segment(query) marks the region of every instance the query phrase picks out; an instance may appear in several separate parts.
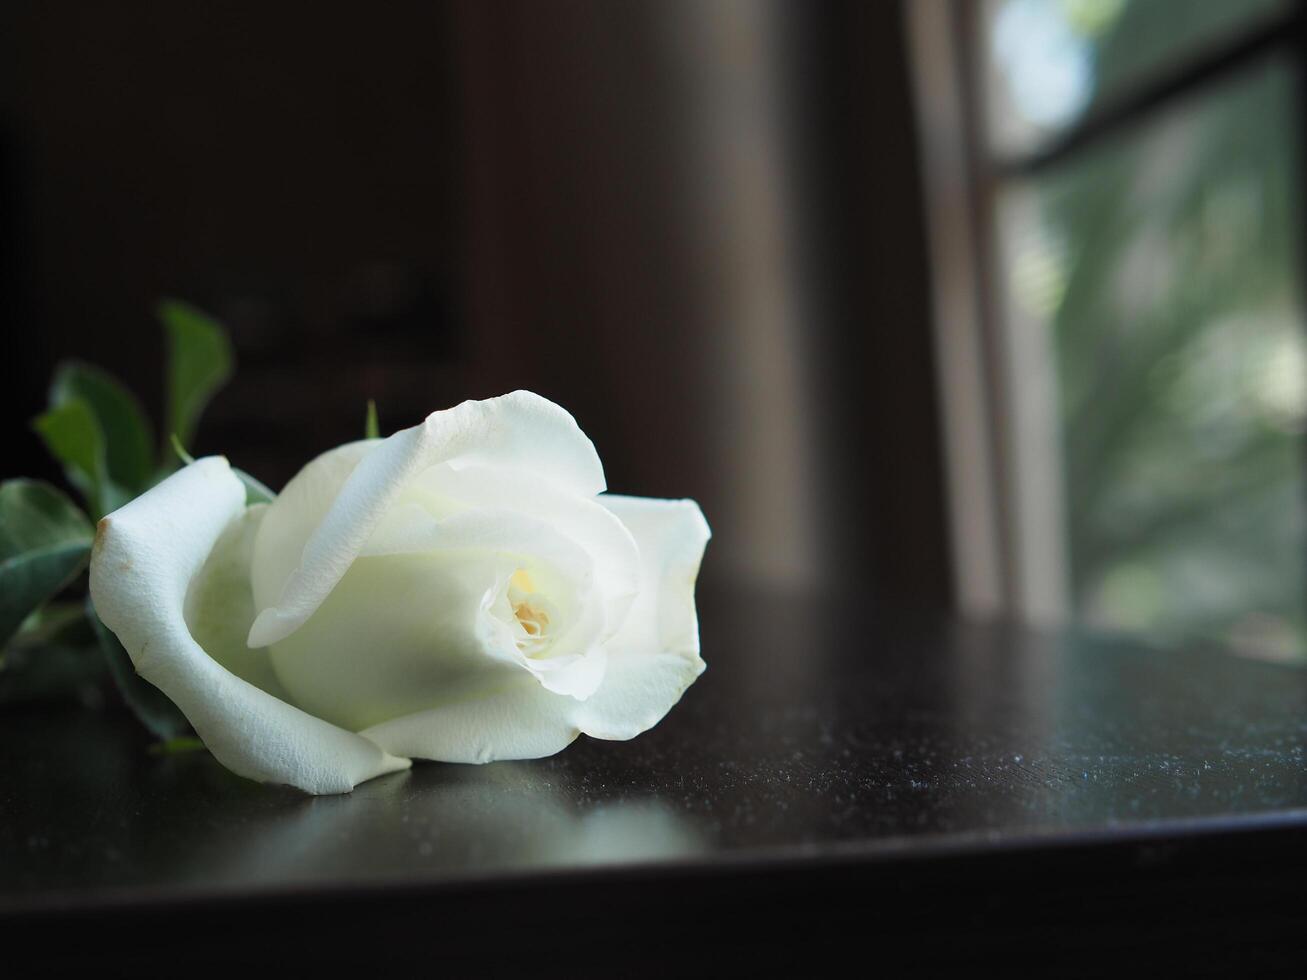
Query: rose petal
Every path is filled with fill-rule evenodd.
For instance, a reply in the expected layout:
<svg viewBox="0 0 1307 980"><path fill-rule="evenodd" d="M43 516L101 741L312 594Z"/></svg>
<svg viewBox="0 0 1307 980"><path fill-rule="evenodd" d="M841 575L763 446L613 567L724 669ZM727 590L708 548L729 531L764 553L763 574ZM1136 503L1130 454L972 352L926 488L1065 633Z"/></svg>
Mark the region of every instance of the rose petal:
<svg viewBox="0 0 1307 980"><path fill-rule="evenodd" d="M169 696L185 714L216 759L238 774L261 781L291 784L311 793L345 792L372 776L408 767L408 760L391 756L366 739L311 716L240 678L210 657L191 634L184 616L187 591L227 528L244 512L245 489L222 457L208 457L186 467L100 522L91 563L90 588L98 614L124 645L139 673Z"/></svg>
<svg viewBox="0 0 1307 980"><path fill-rule="evenodd" d="M493 638L484 634L494 625L484 607L487 590L513 570L501 567L493 555L445 552L435 554L397 555L359 558L307 624L269 649L276 672L295 702L314 714L354 731L437 704L452 692L518 674L529 677L515 661L493 656Z"/></svg>
<svg viewBox="0 0 1307 980"><path fill-rule="evenodd" d="M566 614L559 626L563 632L547 658L526 657L512 642L498 643L483 633L486 655L510 660L535 675L548 690L578 698L588 697L602 680L605 657L599 645L606 625L604 605L588 599L596 572L591 554L552 524L519 512L488 507L464 510L440 521L412 512L408 523L391 522L367 542L364 555L425 555L423 562L435 568L451 564L459 573L480 568L477 595L503 590L514 570L528 570ZM387 656L384 645L366 641L350 655L357 656L360 648L375 651L370 659L376 670ZM416 610L426 615L432 601L418 597L407 610L397 609L390 614L401 619ZM428 644L427 657L437 659L444 656L444 646L434 637ZM425 587L424 596L443 596L439 582L431 582ZM413 583L396 587L413 596ZM384 596L378 596L373 603L388 605ZM333 603L334 592L319 609ZM335 643L331 635L322 637L324 643ZM313 618L301 629L312 629Z"/></svg>
<svg viewBox="0 0 1307 980"><path fill-rule="evenodd" d="M612 636L622 623L639 586L640 562L638 545L624 525L594 497L580 496L562 491L525 470L501 466L480 466L457 470L441 466L425 472L415 481L410 496L429 506L495 508L532 515L586 551L593 561L593 578L602 595L606 619L603 639Z"/></svg>
<svg viewBox="0 0 1307 980"><path fill-rule="evenodd" d="M251 575L256 611L275 605L287 581L299 565L305 544L326 516L344 484L365 455L381 444L380 440L366 440L345 444L323 453L302 468L288 483L269 507L270 513L261 523L255 541L251 564Z"/></svg>
<svg viewBox="0 0 1307 980"><path fill-rule="evenodd" d="M266 650L250 650L246 642L247 631L256 614L249 573L255 536L267 510L266 503L250 507L227 526L187 590L184 617L193 638L213 659L235 675L282 700L289 700L276 676Z"/></svg>
<svg viewBox="0 0 1307 980"><path fill-rule="evenodd" d="M571 581L584 585L592 574L588 554L544 523L510 511L468 510L438 522L417 513L411 526L391 525L392 540L373 541L302 628L267 649L277 675L294 702L317 716L355 731L447 701L458 691L499 683L504 672L528 671L547 689L574 697L587 697L602 680L606 653L598 644L603 622L584 615L595 608L564 593ZM565 647L558 655L537 659L526 656L511 635L512 612L506 608L508 581L517 569L527 569L577 620L569 624L563 640L576 636L576 647ZM388 549L373 555L373 546Z"/></svg>
<svg viewBox="0 0 1307 980"><path fill-rule="evenodd" d="M640 547L642 562L642 586L621 630L606 645L609 652L607 672L600 688L587 700L578 704L573 715L582 732L601 739L630 739L660 721L705 667L699 655L700 648L694 589L701 560L711 533L696 502L689 500L663 500L605 494L598 500L625 523Z"/></svg>
<svg viewBox="0 0 1307 980"><path fill-rule="evenodd" d="M526 678L508 678L500 685L449 692L447 703L366 729L363 734L392 753L451 762L483 762L544 757L567 747L579 731L603 739L630 739L659 722L703 670L693 589L710 531L694 501L661 500L605 495L599 501L623 521L639 545L641 557L641 589L619 633L605 644L607 667L600 687L584 701L553 693Z"/></svg>
<svg viewBox="0 0 1307 980"><path fill-rule="evenodd" d="M446 461L456 468L484 465L518 466L575 494L591 496L605 488L602 467L592 444L564 409L531 392L519 391L498 398L465 402L448 411L433 413L420 425L396 433L367 452L344 484L325 517L306 540L298 565L281 587L275 606L263 608L250 631L249 646L260 647L280 641L302 626L341 579L363 549L373 531L417 474ZM272 506L261 534L277 534L289 508L279 498ZM256 543L256 563L264 559L265 549ZM255 579L262 583L267 573L256 568Z"/></svg>
<svg viewBox="0 0 1307 980"><path fill-rule="evenodd" d="M449 762L484 763L498 760L543 758L557 753L574 741L579 731L568 715L578 702L569 697L548 692L528 674L520 673L503 679L500 685L464 695L457 701L391 720L363 731L363 735L392 753Z"/></svg>

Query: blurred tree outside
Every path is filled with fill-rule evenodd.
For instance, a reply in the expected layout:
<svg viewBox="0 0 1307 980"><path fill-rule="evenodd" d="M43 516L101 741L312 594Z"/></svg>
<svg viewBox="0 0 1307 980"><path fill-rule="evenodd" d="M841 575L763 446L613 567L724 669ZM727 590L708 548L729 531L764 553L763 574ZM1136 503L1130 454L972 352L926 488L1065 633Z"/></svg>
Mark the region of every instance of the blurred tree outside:
<svg viewBox="0 0 1307 980"><path fill-rule="evenodd" d="M1047 325L1057 382L1069 595L1072 615L1081 621L1174 643L1195 640L1227 643L1244 654L1303 661L1307 643L1303 433L1307 416L1307 375L1301 296L1298 67L1285 56L1271 55L1169 101L1120 132L1053 164L1004 192L999 207L1016 216L1005 288L1009 301ZM1081 43L1086 74L1063 101L1067 118L1168 58L1167 44L1219 34L1239 4L1040 0Z"/></svg>

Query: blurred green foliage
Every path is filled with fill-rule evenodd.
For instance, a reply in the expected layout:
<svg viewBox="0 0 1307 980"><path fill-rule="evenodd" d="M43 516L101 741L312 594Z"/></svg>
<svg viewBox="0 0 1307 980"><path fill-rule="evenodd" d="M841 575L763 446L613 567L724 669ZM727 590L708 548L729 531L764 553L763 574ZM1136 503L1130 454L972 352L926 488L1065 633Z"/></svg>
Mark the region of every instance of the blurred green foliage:
<svg viewBox="0 0 1307 980"><path fill-rule="evenodd" d="M193 439L205 407L234 371L233 349L224 327L201 311L176 300L164 300L157 309L168 342L165 440L159 449L149 420L136 397L112 375L98 367L73 361L58 365L49 393L49 408L31 423L86 504L85 512L59 489L38 481L17 478L0 484L0 702L83 692L108 672L126 703L156 737L174 742L190 731L187 721L168 699L138 676L116 637L100 622L90 602L54 603L49 602L78 579L90 560L95 521L132 500L175 469L180 458L190 461L184 446ZM254 478L238 470L250 502L269 502L274 493Z"/></svg>
<svg viewBox="0 0 1307 980"><path fill-rule="evenodd" d="M1270 57L1165 104L1113 138L1062 161L1010 192L1002 204L1012 215L1008 295L1023 313L1049 325L1058 385L1069 584L1075 614L1082 620L1172 642L1199 639L1231 644L1247 653L1281 659L1301 658L1307 646L1303 436L1307 415L1307 374L1300 290L1301 165L1295 138L1301 113L1293 64ZM1239 17L1278 5L1136 0L1114 3L1112 16L1082 36L1091 48L1097 94L1153 72L1187 38L1215 35Z"/></svg>
<svg viewBox="0 0 1307 980"><path fill-rule="evenodd" d="M89 557L94 530L86 515L60 491L46 483L16 478L0 485L0 649L18 629L25 618L68 585L85 567Z"/></svg>

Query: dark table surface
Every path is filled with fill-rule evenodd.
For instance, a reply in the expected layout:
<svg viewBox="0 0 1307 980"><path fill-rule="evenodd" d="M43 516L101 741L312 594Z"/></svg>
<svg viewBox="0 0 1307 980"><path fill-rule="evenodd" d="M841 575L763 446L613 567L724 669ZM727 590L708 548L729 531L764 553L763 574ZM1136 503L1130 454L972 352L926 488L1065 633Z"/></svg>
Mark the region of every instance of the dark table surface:
<svg viewBox="0 0 1307 980"><path fill-rule="evenodd" d="M1211 922L1281 965L1306 929L1301 896L1307 887L1307 671L1201 650L1157 650L1119 639L958 623L926 615L891 615L839 601L752 595L707 597L701 605L706 672L658 728L626 744L582 739L553 759L478 767L429 764L367 783L348 796L316 798L235 778L204 752L160 757L120 712L45 705L7 710L0 721L0 923L15 938L44 943L78 923L121 936L147 920L180 945L198 920L239 937L230 950L281 940L309 959L322 929L384 932L393 923L497 937L486 915L543 948L580 928L595 948L621 952L629 932L645 951L622 972L640 972L674 951L632 923L656 922L664 934L727 944L737 956L792 956L807 936L914 936L921 965L954 963L1035 929L1063 967L1081 964L1079 944L1097 952L1170 928L1211 966L1235 947L1211 937ZM271 916L285 927L277 936L246 927ZM524 956L521 943L500 944L496 952Z"/></svg>

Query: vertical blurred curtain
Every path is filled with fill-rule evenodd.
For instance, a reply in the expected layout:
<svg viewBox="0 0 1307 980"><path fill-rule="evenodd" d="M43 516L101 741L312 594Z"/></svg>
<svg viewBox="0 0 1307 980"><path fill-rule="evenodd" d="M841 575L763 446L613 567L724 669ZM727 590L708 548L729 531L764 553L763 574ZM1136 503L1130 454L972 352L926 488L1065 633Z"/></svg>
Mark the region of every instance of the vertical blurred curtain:
<svg viewBox="0 0 1307 980"><path fill-rule="evenodd" d="M948 599L919 197L897 6L675 1L666 3L459 4L455 32L464 83L471 334L482 371L566 400L601 447L615 491L698 496L717 532L707 573L711 580L800 589L829 587L934 602Z"/></svg>
<svg viewBox="0 0 1307 980"><path fill-rule="evenodd" d="M702 497L718 533L713 563L719 575L787 586L812 584L818 577L808 353L801 335L775 54L777 12L768 4L468 4L461 9L467 62L473 330L481 360L567 402L582 418L608 460L614 490Z"/></svg>

